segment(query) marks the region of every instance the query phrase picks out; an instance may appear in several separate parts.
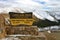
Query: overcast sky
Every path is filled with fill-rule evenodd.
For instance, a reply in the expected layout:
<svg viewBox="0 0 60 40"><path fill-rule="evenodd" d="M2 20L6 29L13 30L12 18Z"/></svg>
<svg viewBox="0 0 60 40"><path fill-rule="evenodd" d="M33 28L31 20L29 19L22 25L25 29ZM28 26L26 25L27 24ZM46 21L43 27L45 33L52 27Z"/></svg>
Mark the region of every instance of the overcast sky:
<svg viewBox="0 0 60 40"><path fill-rule="evenodd" d="M0 0L0 11L3 11L3 8L10 8L11 10L12 7L16 7L21 8L21 9L26 11L29 12L34 12L34 16L35 15L39 18L44 19L45 18L49 20L54 21L55 19L47 13L45 11L60 11L60 0ZM58 12L57 14L55 17L59 19L60 17L57 16L58 14L59 16ZM53 14L54 16L54 13ZM59 12L59 13L60 13L60 12Z"/></svg>

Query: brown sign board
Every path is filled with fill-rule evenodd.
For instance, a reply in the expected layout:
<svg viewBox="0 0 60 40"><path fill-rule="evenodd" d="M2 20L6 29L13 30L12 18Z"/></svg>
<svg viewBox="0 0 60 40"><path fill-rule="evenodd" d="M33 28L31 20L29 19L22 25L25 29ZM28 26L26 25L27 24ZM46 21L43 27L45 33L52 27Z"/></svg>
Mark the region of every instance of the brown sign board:
<svg viewBox="0 0 60 40"><path fill-rule="evenodd" d="M27 19L28 17L28 19L32 18L32 12L25 13L21 13L9 12L10 18L13 19Z"/></svg>

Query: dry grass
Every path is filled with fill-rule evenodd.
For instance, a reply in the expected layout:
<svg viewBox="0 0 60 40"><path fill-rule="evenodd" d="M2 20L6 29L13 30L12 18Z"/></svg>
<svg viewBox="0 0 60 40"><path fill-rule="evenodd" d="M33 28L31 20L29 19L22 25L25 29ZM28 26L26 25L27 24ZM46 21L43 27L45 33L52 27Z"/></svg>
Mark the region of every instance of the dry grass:
<svg viewBox="0 0 60 40"><path fill-rule="evenodd" d="M60 32L56 32L50 33L44 32L44 33L46 36L48 40L60 40Z"/></svg>

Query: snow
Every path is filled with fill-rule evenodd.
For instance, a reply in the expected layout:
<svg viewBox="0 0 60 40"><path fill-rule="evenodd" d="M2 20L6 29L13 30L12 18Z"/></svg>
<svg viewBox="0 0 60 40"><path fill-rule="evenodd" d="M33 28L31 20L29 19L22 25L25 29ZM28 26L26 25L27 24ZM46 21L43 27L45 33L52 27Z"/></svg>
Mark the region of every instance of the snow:
<svg viewBox="0 0 60 40"><path fill-rule="evenodd" d="M22 12L20 13L27 12L33 12L33 13L37 18L42 19L42 20L47 19L51 21L55 21L57 19L60 19L60 16L56 15L55 15L56 19L54 19L54 17L53 17L48 13L45 12L47 11L60 11L60 1L58 0L0 0L0 13L4 13L13 12ZM50 14L54 14L56 13L54 12ZM59 13L60 13L60 12L59 12Z"/></svg>

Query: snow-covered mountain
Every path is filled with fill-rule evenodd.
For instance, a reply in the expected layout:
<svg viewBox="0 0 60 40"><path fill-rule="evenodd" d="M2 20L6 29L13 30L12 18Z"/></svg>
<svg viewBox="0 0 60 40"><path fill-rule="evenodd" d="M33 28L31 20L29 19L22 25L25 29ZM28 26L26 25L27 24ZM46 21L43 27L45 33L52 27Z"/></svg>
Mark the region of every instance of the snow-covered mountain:
<svg viewBox="0 0 60 40"><path fill-rule="evenodd" d="M59 3L60 3L60 1L59 0L0 0L0 13L8 13L8 12L33 12L33 14L38 18L44 20L44 19L47 19L51 21L57 21L57 19L60 19L60 16L59 16L60 14L59 14L60 12L57 11L60 11L60 4ZM47 11L49 11L47 12ZM54 11L54 12L53 12ZM48 12L49 12L49 13ZM57 12L58 12L58 13Z"/></svg>

